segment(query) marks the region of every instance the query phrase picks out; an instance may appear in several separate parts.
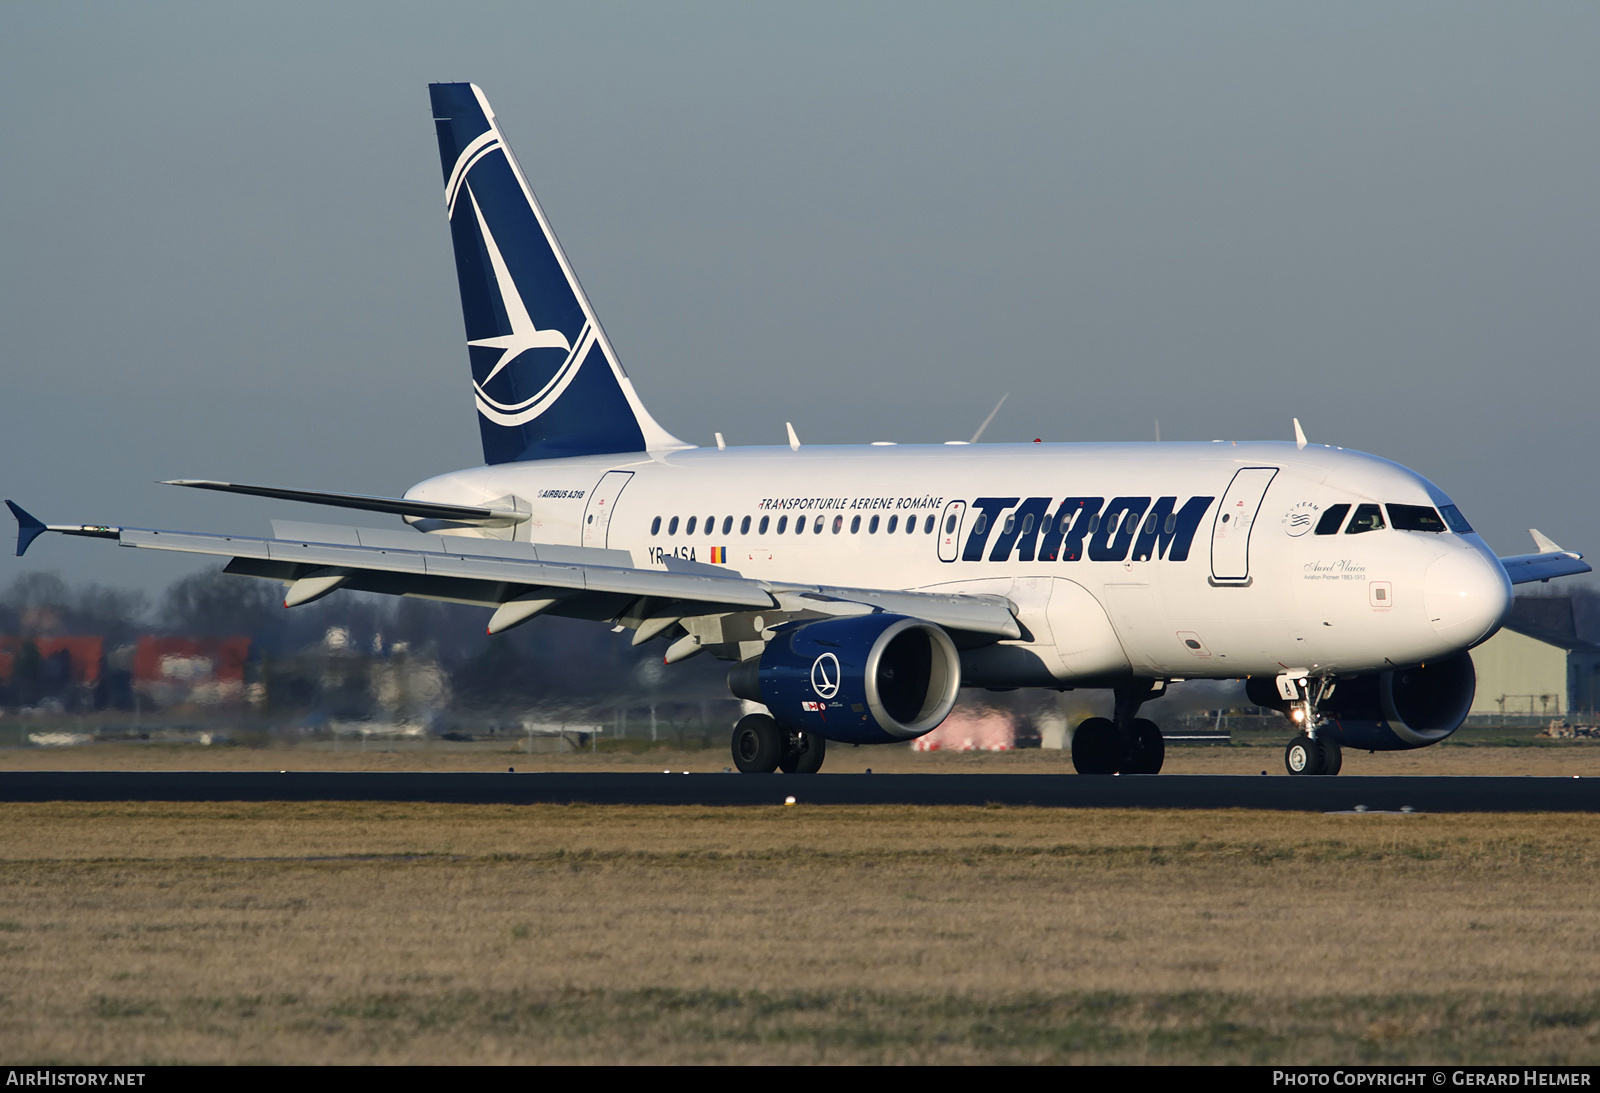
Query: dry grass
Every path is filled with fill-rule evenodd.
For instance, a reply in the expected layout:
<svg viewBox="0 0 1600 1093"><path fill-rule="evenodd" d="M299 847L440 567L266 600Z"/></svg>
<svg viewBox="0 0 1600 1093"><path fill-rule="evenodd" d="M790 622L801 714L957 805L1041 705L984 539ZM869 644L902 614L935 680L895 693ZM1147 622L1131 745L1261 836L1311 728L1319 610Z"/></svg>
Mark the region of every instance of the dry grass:
<svg viewBox="0 0 1600 1093"><path fill-rule="evenodd" d="M16 1062L654 1062L1134 1062L1595 1062L1600 1056L1600 936L1594 931L1600 816L1291 816L1267 813L885 808L738 809L355 804L0 804L0 1042Z"/></svg>

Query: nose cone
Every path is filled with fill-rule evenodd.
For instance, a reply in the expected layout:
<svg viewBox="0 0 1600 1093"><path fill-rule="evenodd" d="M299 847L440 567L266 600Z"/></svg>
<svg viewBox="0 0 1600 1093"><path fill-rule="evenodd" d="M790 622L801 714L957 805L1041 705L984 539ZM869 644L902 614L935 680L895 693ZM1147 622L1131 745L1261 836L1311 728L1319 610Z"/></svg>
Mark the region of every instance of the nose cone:
<svg viewBox="0 0 1600 1093"><path fill-rule="evenodd" d="M1510 607L1512 594L1510 582L1499 562L1463 544L1431 564L1425 573L1423 585L1425 608L1431 625L1441 637L1462 648L1469 646L1497 628Z"/></svg>

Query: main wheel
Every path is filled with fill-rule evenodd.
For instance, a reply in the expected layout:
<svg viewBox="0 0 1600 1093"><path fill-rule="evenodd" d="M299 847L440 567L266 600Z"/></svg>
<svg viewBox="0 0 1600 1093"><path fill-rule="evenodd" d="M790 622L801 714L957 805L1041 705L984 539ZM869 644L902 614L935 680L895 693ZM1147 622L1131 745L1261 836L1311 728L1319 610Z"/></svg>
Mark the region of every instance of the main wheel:
<svg viewBox="0 0 1600 1093"><path fill-rule="evenodd" d="M1320 735L1315 739L1323 751L1325 760L1323 773L1330 776L1339 774L1342 767L1342 749L1337 741L1330 736Z"/></svg>
<svg viewBox="0 0 1600 1093"><path fill-rule="evenodd" d="M787 736L770 716L762 714L749 714L739 720L732 733L731 748L735 764L742 773L771 773L776 769L786 749Z"/></svg>
<svg viewBox="0 0 1600 1093"><path fill-rule="evenodd" d="M826 738L814 733L800 732L792 736L779 763L779 768L786 773L802 773L809 774L818 772L823 762L826 746Z"/></svg>
<svg viewBox="0 0 1600 1093"><path fill-rule="evenodd" d="M1325 773L1327 764L1327 755L1320 743L1303 734L1296 737L1288 744L1285 754L1285 764L1289 775L1319 775Z"/></svg>
<svg viewBox="0 0 1600 1093"><path fill-rule="evenodd" d="M1131 723L1132 750L1121 765L1121 771L1126 774L1158 774L1164 762L1164 740L1158 726L1153 722L1146 719L1136 719Z"/></svg>
<svg viewBox="0 0 1600 1093"><path fill-rule="evenodd" d="M1087 719L1079 724L1073 735L1071 747L1072 760L1077 773L1085 775L1107 775L1117 773L1122 764L1123 750L1121 735L1111 720L1097 717Z"/></svg>

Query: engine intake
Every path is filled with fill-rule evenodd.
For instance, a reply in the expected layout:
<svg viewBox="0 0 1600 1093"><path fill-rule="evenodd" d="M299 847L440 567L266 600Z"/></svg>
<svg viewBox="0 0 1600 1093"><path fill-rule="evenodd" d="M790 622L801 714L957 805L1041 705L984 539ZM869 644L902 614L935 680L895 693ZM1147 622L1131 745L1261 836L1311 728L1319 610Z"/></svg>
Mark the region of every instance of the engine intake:
<svg viewBox="0 0 1600 1093"><path fill-rule="evenodd" d="M763 703L780 726L846 743L887 743L920 737L938 726L953 708L960 682L960 660L953 642L941 628L925 621L891 613L785 624L758 657L744 662L729 671L729 689L738 697Z"/></svg>
<svg viewBox="0 0 1600 1093"><path fill-rule="evenodd" d="M1339 678L1332 695L1321 704L1320 711L1330 722L1322 731L1330 731L1343 745L1364 750L1406 750L1427 746L1445 739L1465 721L1475 695L1476 681L1475 670L1469 654L1463 652L1451 658L1430 662L1424 666ZM1269 677L1256 677L1247 681L1246 690L1252 703L1280 710L1287 708Z"/></svg>

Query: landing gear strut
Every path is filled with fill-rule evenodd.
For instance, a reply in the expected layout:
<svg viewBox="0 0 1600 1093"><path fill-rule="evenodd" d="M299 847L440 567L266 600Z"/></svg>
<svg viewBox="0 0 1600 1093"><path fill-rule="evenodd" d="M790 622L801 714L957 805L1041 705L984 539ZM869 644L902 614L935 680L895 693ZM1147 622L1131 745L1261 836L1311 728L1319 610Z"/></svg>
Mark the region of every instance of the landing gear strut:
<svg viewBox="0 0 1600 1093"><path fill-rule="evenodd" d="M1290 722L1303 730L1287 746L1285 752L1285 767L1290 775L1337 775L1342 767L1342 750L1336 739L1322 730L1325 724L1318 712L1319 704L1333 693L1334 681L1324 677L1313 678L1295 673L1285 673L1276 679L1279 696L1288 703L1285 713Z"/></svg>
<svg viewBox="0 0 1600 1093"><path fill-rule="evenodd" d="M813 733L789 732L781 728L769 715L756 713L741 718L732 732L731 749L735 764L742 773L770 773L780 769L786 773L816 773L821 767L825 754L826 739Z"/></svg>
<svg viewBox="0 0 1600 1093"><path fill-rule="evenodd" d="M1079 774L1154 774L1160 772L1164 759L1164 743L1159 727L1152 721L1136 717L1140 704L1165 693L1165 680L1141 680L1115 690L1116 703L1114 719L1090 718L1081 723L1072 736L1072 755L1074 766Z"/></svg>

